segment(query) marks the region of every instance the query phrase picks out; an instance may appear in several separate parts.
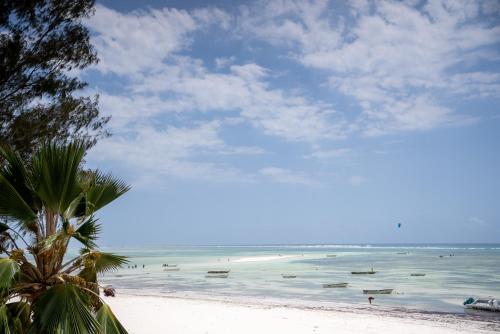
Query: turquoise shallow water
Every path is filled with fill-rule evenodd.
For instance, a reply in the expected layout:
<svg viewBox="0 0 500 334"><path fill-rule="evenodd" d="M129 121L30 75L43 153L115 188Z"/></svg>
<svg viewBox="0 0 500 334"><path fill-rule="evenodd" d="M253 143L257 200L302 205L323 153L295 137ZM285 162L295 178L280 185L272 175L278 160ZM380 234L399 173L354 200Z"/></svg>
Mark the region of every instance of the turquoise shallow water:
<svg viewBox="0 0 500 334"><path fill-rule="evenodd" d="M367 296L362 293L362 289L395 289L392 295L375 295L376 303L381 306L437 312L463 313L462 303L468 296L493 297L500 298L500 245L462 245L319 245L287 246L213 246L179 247L111 248L103 249L128 256L131 264L138 268L124 268L101 277L101 284L110 284L119 290L138 294L208 296L282 300L286 301L303 302L309 305L334 303L367 305ZM206 271L216 269L231 270L228 278L205 278ZM348 282L349 288L328 289L322 288L322 284ZM372 275L352 275L350 271L365 271L372 268L378 273ZM165 271L161 264L178 264L179 271ZM425 277L411 277L410 273L426 273ZM296 275L296 278L284 279L281 274ZM337 257L326 257L332 253Z"/></svg>

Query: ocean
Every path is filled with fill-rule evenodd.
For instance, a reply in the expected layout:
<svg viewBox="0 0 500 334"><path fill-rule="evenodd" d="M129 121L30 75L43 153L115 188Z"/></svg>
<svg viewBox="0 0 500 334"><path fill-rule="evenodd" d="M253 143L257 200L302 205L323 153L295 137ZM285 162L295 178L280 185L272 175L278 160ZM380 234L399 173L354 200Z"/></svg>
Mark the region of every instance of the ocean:
<svg viewBox="0 0 500 334"><path fill-rule="evenodd" d="M390 295L374 295L374 304L383 307L414 311L464 313L462 302L469 297L500 297L500 244L446 244L380 245L293 245L271 246L180 246L129 248L104 248L102 250L128 256L130 263L123 268L103 275L100 279L102 285L112 285L118 292L143 295L160 295L231 299L241 299L259 301L278 301L282 303L304 305L312 307L337 307L341 305L360 306L368 304L368 295L362 293L364 289L395 289ZM231 270L227 278L205 278L207 270ZM323 283L349 283L347 288L323 288ZM352 275L351 271L368 271L372 269L377 273L370 275ZM410 276L417 272L426 276ZM282 275L291 275L295 278L283 278ZM178 271L165 270L178 267Z"/></svg>

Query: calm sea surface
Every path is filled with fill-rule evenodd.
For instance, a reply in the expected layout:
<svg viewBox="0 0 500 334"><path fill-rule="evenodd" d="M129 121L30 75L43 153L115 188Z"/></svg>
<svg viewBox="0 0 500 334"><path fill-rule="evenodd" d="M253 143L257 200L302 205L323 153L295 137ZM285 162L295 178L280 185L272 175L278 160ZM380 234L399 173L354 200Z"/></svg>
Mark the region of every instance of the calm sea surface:
<svg viewBox="0 0 500 334"><path fill-rule="evenodd" d="M367 296L362 293L362 289L395 289L392 295L375 295L376 303L381 306L442 312L463 312L462 303L469 296L485 297L492 296L500 298L500 244L465 244L447 245L344 245L236 246L161 247L139 248L107 248L103 250L129 256L130 264L138 268L124 268L101 277L101 283L112 285L120 291L139 294L204 296L277 300L300 302L311 305L339 304L367 304ZM207 270L231 270L228 278L205 278ZM350 283L347 288L324 289L322 283ZM378 272L373 275L352 275L350 271L366 271L372 269ZM163 263L177 265L178 271L164 271ZM296 275L296 278L282 278L281 274ZM425 273L424 277L413 277L411 273Z"/></svg>

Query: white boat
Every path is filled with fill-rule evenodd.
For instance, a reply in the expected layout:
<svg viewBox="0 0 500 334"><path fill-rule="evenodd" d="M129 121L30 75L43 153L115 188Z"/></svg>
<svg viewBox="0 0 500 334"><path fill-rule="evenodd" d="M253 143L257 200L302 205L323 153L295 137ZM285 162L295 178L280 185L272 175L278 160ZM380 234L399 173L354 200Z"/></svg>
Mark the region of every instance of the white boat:
<svg viewBox="0 0 500 334"><path fill-rule="evenodd" d="M371 290L363 290L363 294L390 294L392 293L394 289L375 289Z"/></svg>
<svg viewBox="0 0 500 334"><path fill-rule="evenodd" d="M323 288L343 288L348 287L348 283L332 283L328 284L322 284Z"/></svg>
<svg viewBox="0 0 500 334"><path fill-rule="evenodd" d="M496 312L500 312L500 300L493 298L481 298L477 299L471 297L471 298L467 299L464 303L465 308L468 309L485 311Z"/></svg>

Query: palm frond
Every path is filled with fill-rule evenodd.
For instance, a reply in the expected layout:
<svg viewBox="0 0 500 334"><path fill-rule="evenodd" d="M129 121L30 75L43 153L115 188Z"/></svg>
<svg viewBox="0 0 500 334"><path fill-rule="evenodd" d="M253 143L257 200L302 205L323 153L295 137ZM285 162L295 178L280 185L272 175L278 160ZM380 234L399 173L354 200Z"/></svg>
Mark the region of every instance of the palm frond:
<svg viewBox="0 0 500 334"><path fill-rule="evenodd" d="M37 194L49 210L56 213L63 213L81 192L78 176L79 171L85 151L84 145L80 142L77 142L64 146L56 144L46 144L34 155L32 163L33 167L33 177L37 182L33 186Z"/></svg>
<svg viewBox="0 0 500 334"><path fill-rule="evenodd" d="M95 262L95 266L97 273L101 273L118 269L124 265L128 263L127 257L125 256L118 255L111 253L100 252L100 255Z"/></svg>
<svg viewBox="0 0 500 334"><path fill-rule="evenodd" d="M86 206L86 214L91 215L106 205L118 198L131 188L123 181L108 174L102 174L98 172L94 172L93 176L84 191L85 192Z"/></svg>
<svg viewBox="0 0 500 334"><path fill-rule="evenodd" d="M5 216L14 218L22 222L27 222L26 225L33 221L37 217L35 213L28 204L23 198L13 185L4 175L0 173L0 216Z"/></svg>
<svg viewBox="0 0 500 334"><path fill-rule="evenodd" d="M0 234L5 232L9 230L9 226L6 224L2 222L0 222Z"/></svg>
<svg viewBox="0 0 500 334"><path fill-rule="evenodd" d="M119 268L128 263L127 257L118 255L112 253L108 253L93 251L83 256L84 269L77 275L90 282L95 282L97 277L97 273L101 273L110 271L115 270Z"/></svg>
<svg viewBox="0 0 500 334"><path fill-rule="evenodd" d="M9 334L11 334L11 332L9 324L9 314L8 309L6 304L4 304L0 306L0 333Z"/></svg>
<svg viewBox="0 0 500 334"><path fill-rule="evenodd" d="M18 272L19 270L19 266L17 262L9 258L0 258L0 290L7 289L11 287L13 280L15 276Z"/></svg>
<svg viewBox="0 0 500 334"><path fill-rule="evenodd" d="M84 194L80 193L77 197L73 199L73 200L66 209L64 213L63 214L63 218L67 220L69 220L72 218L81 217L85 215L85 201Z"/></svg>
<svg viewBox="0 0 500 334"><path fill-rule="evenodd" d="M0 312L0 333L9 333L9 329L11 333L27 333L30 325L31 325L30 310L30 305L27 303L19 301L20 302L14 302L2 305Z"/></svg>
<svg viewBox="0 0 500 334"><path fill-rule="evenodd" d="M96 315L97 320L100 326L102 333L109 334L125 334L129 333L126 330L118 320L108 305L103 303Z"/></svg>
<svg viewBox="0 0 500 334"><path fill-rule="evenodd" d="M90 333L88 334L100 333L99 324L94 317L89 306L88 296L79 288L72 284L66 283L53 286L41 295L34 303L34 315L33 324L30 332L35 333Z"/></svg>
<svg viewBox="0 0 500 334"><path fill-rule="evenodd" d="M79 226L77 230L73 233L73 237L82 243L85 247L94 249L95 245L94 241L97 240L99 234L101 230L101 225L97 223L98 220L93 217L89 217L83 224Z"/></svg>
<svg viewBox="0 0 500 334"><path fill-rule="evenodd" d="M32 191L30 173L20 155L9 148L0 146L0 160L4 160L4 163L2 164L0 173L9 181L20 195L31 208L35 211L40 208L40 202L34 195Z"/></svg>

